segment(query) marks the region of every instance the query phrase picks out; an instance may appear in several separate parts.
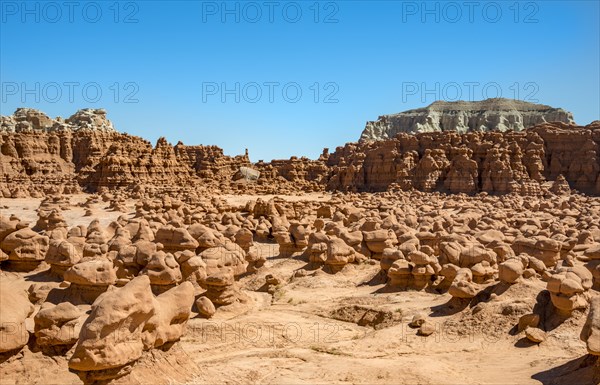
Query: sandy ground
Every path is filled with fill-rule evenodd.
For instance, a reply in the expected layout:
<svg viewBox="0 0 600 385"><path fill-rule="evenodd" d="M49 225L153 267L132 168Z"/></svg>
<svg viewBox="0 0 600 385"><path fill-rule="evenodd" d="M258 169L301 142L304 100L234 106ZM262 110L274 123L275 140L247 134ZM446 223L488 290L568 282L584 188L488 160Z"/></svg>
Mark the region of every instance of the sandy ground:
<svg viewBox="0 0 600 385"><path fill-rule="evenodd" d="M79 206L84 203L89 195L85 194L76 194L69 197L72 206L67 210L63 210L62 213L69 226L88 225L94 219L99 219L102 225L106 226L120 216L125 215L131 217L133 213L125 213L109 210L107 202L103 202L92 207L92 216L85 216L86 208ZM30 222L32 226L38 219L37 210L42 200L39 198L22 198L12 199L0 198L0 214L6 216L15 215L24 221ZM326 201L331 199L331 195L326 193L311 193L303 195L263 195L259 196L266 201L276 197L292 202L296 202L304 200L321 201ZM241 194L239 195L223 195L222 197L230 206L244 206L248 201L258 199L256 195ZM134 200L128 200L128 207L133 208Z"/></svg>
<svg viewBox="0 0 600 385"><path fill-rule="evenodd" d="M252 309L240 315L223 313L208 321L195 319L190 322L190 332L182 341L182 347L203 371L188 384L217 382L232 384L258 383L289 384L337 383L342 384L362 383L427 384L538 384L547 382L536 379L556 366L585 355L585 348L576 335L568 336L557 334L539 346L527 344L517 348L522 336L499 336L487 333L484 326L461 336L446 328L446 324L453 322L453 316L435 318L437 332L429 337L420 337L408 324L416 312L423 311L430 314L432 308L443 306L451 299L449 295L439 295L420 292L378 293L384 285L360 285L378 274L378 266L357 266L350 266L336 275L320 274L295 280L281 289L281 294L275 293L273 305L265 306L264 298L257 299ZM378 330L328 318L330 311L348 304L360 304L388 310L402 315L397 325ZM305 264L296 260L272 260L262 274L274 272L283 276Z"/></svg>
<svg viewBox="0 0 600 385"><path fill-rule="evenodd" d="M260 244L261 251L270 254L267 263L257 273L240 279L239 285L246 297L244 301L220 308L212 319L193 318L189 321L187 334L168 351L148 352L124 383L151 384L481 384L598 384L590 376L590 372L578 370L586 353L585 344L578 339L585 317L583 313L547 332L547 341L537 345L525 342L522 335L511 335L514 323L496 310L519 303L534 303L534 294L545 288L545 283L537 280L516 284L491 302L475 317L472 307L453 312L449 295L414 291L386 292L378 276L379 264L348 265L335 276L316 269L303 277L293 277L294 272L306 265L299 257L279 257L277 244ZM66 357L46 355L26 349L16 355L0 361L0 384L80 384L78 377L68 371ZM382 311L394 318L390 324L372 327L334 318L337 310L351 308L355 305ZM14 214L35 224L39 200L0 200L3 215ZM420 337L408 324L416 312L425 312L436 325L436 332L428 337ZM10 282L14 290L26 289L35 279L36 273L21 274L4 272L0 276L3 282ZM69 225L88 224L94 217L83 217L84 208L75 207L63 213ZM267 274L277 274L284 283L271 295L262 289ZM107 211L101 206L95 209L103 224L107 224L123 213ZM229 204L243 204L252 196L226 196ZM83 201L85 197L74 197L71 202ZM325 200L330 196L312 197Z"/></svg>
<svg viewBox="0 0 600 385"><path fill-rule="evenodd" d="M577 328L557 329L549 334L547 341L539 345L523 343L522 336L511 336L508 329L500 336L487 332L485 324L466 334L459 334L446 327L458 321L456 315L435 318L436 333L428 337L420 337L408 324L416 312L421 311L431 314L431 309L444 306L451 296L417 292L378 293L384 285L365 285L379 270L377 265L348 266L336 276L321 272L312 277L297 278L277 291L273 296L263 292L247 290L248 301L221 308L211 320L194 318L189 322L187 335L166 355L155 355L136 365L133 383L166 384L442 384L579 384L592 383L559 378L561 366L580 360L585 353L585 347L578 338ZM15 358L0 364L0 384L81 384L76 375L67 371L67 360L62 357L50 357L26 350L20 359ZM365 305L398 313L399 319L395 325L377 330L373 328L330 318L331 311L349 304ZM268 272L285 277L306 264L297 260L272 257L258 274L241 280L242 287L255 290ZM2 280L14 281L14 290L27 287L31 283L15 273L4 273ZM161 375L154 372L159 366Z"/></svg>
<svg viewBox="0 0 600 385"><path fill-rule="evenodd" d="M104 227L125 213L109 210L107 202L103 202L92 207L92 216L85 216L86 208L78 205L85 202L88 195L82 194L70 196L71 207L67 210L61 212L69 226L88 225L94 219L98 219ZM37 211L42 199L36 198L22 198L12 199L0 198L0 214L6 216L15 215L22 220L29 222L32 227L38 219ZM126 214L131 217L133 213Z"/></svg>

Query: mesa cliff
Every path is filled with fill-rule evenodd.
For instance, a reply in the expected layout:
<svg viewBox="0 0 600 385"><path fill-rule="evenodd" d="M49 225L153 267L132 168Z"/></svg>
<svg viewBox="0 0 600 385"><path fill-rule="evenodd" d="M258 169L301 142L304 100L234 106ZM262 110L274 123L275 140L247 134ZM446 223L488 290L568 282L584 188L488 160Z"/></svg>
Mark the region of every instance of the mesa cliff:
<svg viewBox="0 0 600 385"><path fill-rule="evenodd" d="M555 108L545 105L504 98L494 98L486 100L471 102L461 101L451 102L437 101L424 108L410 110L396 114L380 116L377 121L368 121L359 141L367 141L380 140L392 138L399 133L415 133L449 131L454 131L459 133L497 131L515 131L519 132L542 123L551 122L575 123L571 113L560 108Z"/></svg>

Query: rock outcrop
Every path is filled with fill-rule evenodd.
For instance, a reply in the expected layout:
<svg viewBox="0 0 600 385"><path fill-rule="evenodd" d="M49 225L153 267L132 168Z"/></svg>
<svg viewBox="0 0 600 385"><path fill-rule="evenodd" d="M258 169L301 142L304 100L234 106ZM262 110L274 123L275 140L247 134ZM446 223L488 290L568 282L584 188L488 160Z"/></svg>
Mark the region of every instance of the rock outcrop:
<svg viewBox="0 0 600 385"><path fill-rule="evenodd" d="M592 275L584 266L577 266L575 267L562 267L558 269L556 273L550 277L547 284L547 288L551 295L551 300L558 312L564 315L570 315L574 310L588 307L589 290L592 286Z"/></svg>
<svg viewBox="0 0 600 385"><path fill-rule="evenodd" d="M168 143L165 138L160 138L154 147L147 141L141 138L117 132L103 110L81 110L65 120L61 118L52 119L39 111L31 109L18 109L12 116L1 116L0 127L0 196L13 197L40 196L46 194L78 193L83 189L95 192L104 188L141 189L146 184L160 187L164 190L168 186L191 186L200 181L217 186L224 180L230 181L241 166L251 166L247 155L233 157L225 156L222 149L215 146L185 146L180 142L174 146Z"/></svg>
<svg viewBox="0 0 600 385"><path fill-rule="evenodd" d="M43 348L46 347L64 346L68 348L77 342L79 335L81 326L80 317L85 314L76 306L68 302L63 302L56 305L48 304L39 311L34 317L35 325L35 335L37 345Z"/></svg>
<svg viewBox="0 0 600 385"><path fill-rule="evenodd" d="M157 196L185 191L191 194L198 191L285 193L331 190L354 191L416 190L474 194L480 192L500 194L542 195L548 192L562 194L574 190L590 194L600 194L600 123L596 122L584 127L574 125L569 113L514 101L496 103L492 100L480 103L484 111L473 120L496 123L494 130L476 128L472 131L425 128L412 131L401 130L375 141L363 141L338 147L331 154L327 148L316 160L300 157L252 164L247 153L233 157L224 155L223 150L215 146L187 146L180 142L173 146L161 137L154 146L144 139L115 131L103 110L82 110L65 121L54 120L35 110L18 110L13 116L3 117L0 132L0 196L12 198L113 190L123 190L138 196ZM491 118L497 113L513 113L492 110L507 103L515 107L518 118ZM111 199L111 208L124 210L123 200ZM465 113L449 120L470 124ZM50 218L50 212L40 219L40 226L59 218Z"/></svg>
<svg viewBox="0 0 600 385"><path fill-rule="evenodd" d="M107 112L103 109L83 109L78 111L67 119L59 117L53 119L42 112L31 108L18 108L12 116L2 116L0 119L0 132L49 132L72 131L86 130L108 132L116 132L112 123L106 117Z"/></svg>
<svg viewBox="0 0 600 385"><path fill-rule="evenodd" d="M44 259L49 247L49 238L37 233L30 228L26 227L11 233L4 238L0 243L0 248L8 255L8 259L13 267L19 270L26 271L34 270Z"/></svg>
<svg viewBox="0 0 600 385"><path fill-rule="evenodd" d="M514 193L521 195L540 195L550 190L561 191L569 187L588 194L599 194L600 158L600 121L584 127L556 122L540 124L521 132L472 132L464 134L453 132L427 132L414 134L400 133L393 138L371 142L349 143L330 154L325 162L330 171L327 181L327 190L358 191L370 191L401 190L440 191L452 193L471 193L483 192L503 194ZM546 186L547 182L557 180L562 187Z"/></svg>
<svg viewBox="0 0 600 385"><path fill-rule="evenodd" d="M92 307L92 311L82 327L78 342L69 361L69 368L80 373L80 377L87 383L92 379L99 379L117 377L113 372L120 370L141 357L144 349L143 336L143 330L147 322L155 315L154 298L150 288L150 279L144 275L136 278L122 288L110 291L99 297Z"/></svg>
<svg viewBox="0 0 600 385"><path fill-rule="evenodd" d="M582 341L586 342L588 352L593 355L600 356L600 297L596 297L591 301L590 308L586 322L581 332L580 337Z"/></svg>
<svg viewBox="0 0 600 385"><path fill-rule="evenodd" d="M555 122L574 123L573 117L571 113L563 109L511 99L496 98L473 102L461 101L451 102L437 101L426 107L407 111L396 114L380 116L377 121L367 122L366 126L360 137L360 141L367 141L389 139L394 137L399 133L416 133L446 131L454 131L460 133L494 131L522 131L532 126L548 122Z"/></svg>
<svg viewBox="0 0 600 385"><path fill-rule="evenodd" d="M8 285L4 284L0 284L0 301L2 308L0 315L0 353L8 352L20 349L28 343L29 339L29 334L25 322L28 317L33 313L34 307L29 300L27 294L24 290L16 290Z"/></svg>

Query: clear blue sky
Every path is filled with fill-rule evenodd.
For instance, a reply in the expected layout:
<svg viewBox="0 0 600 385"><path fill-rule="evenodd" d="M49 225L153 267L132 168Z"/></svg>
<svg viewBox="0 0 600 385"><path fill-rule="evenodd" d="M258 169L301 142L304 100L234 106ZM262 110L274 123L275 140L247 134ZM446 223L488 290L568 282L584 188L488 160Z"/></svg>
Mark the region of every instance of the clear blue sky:
<svg viewBox="0 0 600 385"><path fill-rule="evenodd" d="M475 1L471 7L463 1L451 2L371 1L273 2L129 1L65 2L1 1L0 13L0 74L2 85L1 115L8 115L21 105L41 109L50 115L66 117L82 107L106 108L117 129L155 141L160 135L175 143L180 140L187 144L216 144L233 156L249 148L252 161L301 155L316 157L326 147L332 148L358 139L365 122L386 114L427 105L437 98L475 100L496 96L499 89L505 97L533 100L570 110L581 125L600 118L600 10L598 1L520 1Z"/></svg>

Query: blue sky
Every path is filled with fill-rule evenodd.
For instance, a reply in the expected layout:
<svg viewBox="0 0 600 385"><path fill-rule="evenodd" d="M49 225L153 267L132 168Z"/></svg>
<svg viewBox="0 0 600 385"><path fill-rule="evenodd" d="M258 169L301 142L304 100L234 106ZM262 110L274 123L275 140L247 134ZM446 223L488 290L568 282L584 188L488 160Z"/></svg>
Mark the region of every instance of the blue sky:
<svg viewBox="0 0 600 385"><path fill-rule="evenodd" d="M426 1L259 1L255 2L149 1L74 1L68 4L62 1L1 1L0 6L0 77L2 88L0 114L8 115L21 105L41 109L50 115L67 117L82 107L106 108L117 129L155 141L160 135L175 143L219 145L230 155L240 154L248 147L253 161L304 155L316 158L325 146L331 149L358 139L366 121L382 115L427 105L437 99L479 100L499 95L543 103L571 110L580 125L600 118L600 10L598 1Z"/></svg>

